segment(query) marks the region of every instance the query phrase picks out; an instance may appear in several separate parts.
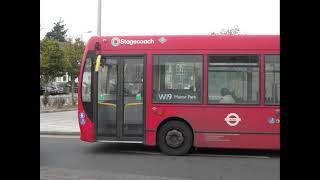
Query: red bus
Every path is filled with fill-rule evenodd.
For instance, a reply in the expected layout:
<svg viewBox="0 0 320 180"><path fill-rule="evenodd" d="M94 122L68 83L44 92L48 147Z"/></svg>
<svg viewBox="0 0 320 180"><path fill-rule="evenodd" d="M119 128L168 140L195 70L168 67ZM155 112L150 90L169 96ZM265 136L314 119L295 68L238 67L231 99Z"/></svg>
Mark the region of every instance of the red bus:
<svg viewBox="0 0 320 180"><path fill-rule="evenodd" d="M192 147L232 148L243 149L261 149L280 150L280 35L217 35L175 36L112 36L92 37L87 44L82 61L78 86L78 118L82 141L95 142L141 143L152 146L158 146L164 154L175 155L187 154Z"/></svg>

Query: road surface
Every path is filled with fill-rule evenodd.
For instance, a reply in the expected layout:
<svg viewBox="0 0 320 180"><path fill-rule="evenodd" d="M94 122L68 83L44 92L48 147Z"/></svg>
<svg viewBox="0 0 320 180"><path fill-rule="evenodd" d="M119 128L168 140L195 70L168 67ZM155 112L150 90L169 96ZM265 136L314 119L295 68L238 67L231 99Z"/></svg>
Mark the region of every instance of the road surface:
<svg viewBox="0 0 320 180"><path fill-rule="evenodd" d="M94 144L83 142L77 137L73 138L70 136L40 136L40 179L79 180L105 179L116 180L136 179L143 180L151 179L160 180L183 180L190 179L227 180L231 179L242 180L280 180L280 161L279 152L263 151L202 149L195 151L188 156L167 156L160 153L158 149L137 144L117 144L95 143Z"/></svg>

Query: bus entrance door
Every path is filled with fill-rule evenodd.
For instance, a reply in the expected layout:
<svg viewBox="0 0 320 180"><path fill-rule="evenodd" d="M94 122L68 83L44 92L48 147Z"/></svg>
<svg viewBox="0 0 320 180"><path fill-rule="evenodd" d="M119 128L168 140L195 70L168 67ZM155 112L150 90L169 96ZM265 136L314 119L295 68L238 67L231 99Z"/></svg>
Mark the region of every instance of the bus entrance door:
<svg viewBox="0 0 320 180"><path fill-rule="evenodd" d="M144 99L145 97L144 92L145 82L144 78L145 68L144 69L145 60L145 56L101 56L101 59L97 58L95 73L95 79L97 83L95 85L95 95L96 101L94 111L96 114L95 118L96 120L96 137L97 141L143 141L145 120L144 122Z"/></svg>

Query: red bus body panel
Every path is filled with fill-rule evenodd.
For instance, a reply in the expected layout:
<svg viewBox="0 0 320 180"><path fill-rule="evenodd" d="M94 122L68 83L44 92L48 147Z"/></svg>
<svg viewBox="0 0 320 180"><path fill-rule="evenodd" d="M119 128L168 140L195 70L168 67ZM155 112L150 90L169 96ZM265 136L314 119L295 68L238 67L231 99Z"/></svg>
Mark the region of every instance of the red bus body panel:
<svg viewBox="0 0 320 180"><path fill-rule="evenodd" d="M156 132L161 122L171 117L178 117L184 119L192 128L194 135L194 146L199 147L238 148L263 149L280 149L280 118L277 113L280 107L276 106L264 105L264 54L280 54L280 39L279 35L242 35L226 36L222 35L218 36L205 35L193 36L167 36L116 36L129 40L134 40L139 39L146 40L153 39L155 44L136 44L134 45L122 44L114 48L110 42L113 37L92 37L88 42L82 61L79 82L82 82L82 72L87 51L94 50L94 46L97 41L101 48L95 53L100 54L145 54L147 58L146 69L146 90L145 94L146 100L146 122L145 145L156 145ZM212 105L207 103L207 54L258 54L260 58L260 103L255 105ZM203 94L203 100L202 104L195 105L185 104L152 104L152 54L203 54L204 59ZM81 140L91 142L95 142L94 131L94 125L85 114L86 122L83 126L79 123L81 134ZM231 126L226 123L225 119L229 113L234 113L238 114L241 120L237 126ZM84 112L81 99L81 83L78 83L78 97L79 113ZM276 119L276 123L270 124L268 120L271 117ZM160 37L164 37L167 41L163 43L158 42Z"/></svg>

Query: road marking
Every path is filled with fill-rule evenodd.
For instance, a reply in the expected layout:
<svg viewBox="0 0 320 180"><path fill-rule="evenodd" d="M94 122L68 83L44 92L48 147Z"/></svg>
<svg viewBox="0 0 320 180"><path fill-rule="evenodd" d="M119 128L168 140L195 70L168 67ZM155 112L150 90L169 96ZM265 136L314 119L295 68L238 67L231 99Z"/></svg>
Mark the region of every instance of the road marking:
<svg viewBox="0 0 320 180"><path fill-rule="evenodd" d="M79 139L81 137L78 135L40 135L40 137L55 138L75 138Z"/></svg>

